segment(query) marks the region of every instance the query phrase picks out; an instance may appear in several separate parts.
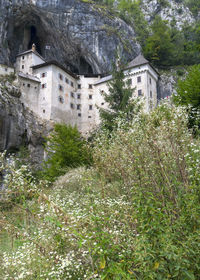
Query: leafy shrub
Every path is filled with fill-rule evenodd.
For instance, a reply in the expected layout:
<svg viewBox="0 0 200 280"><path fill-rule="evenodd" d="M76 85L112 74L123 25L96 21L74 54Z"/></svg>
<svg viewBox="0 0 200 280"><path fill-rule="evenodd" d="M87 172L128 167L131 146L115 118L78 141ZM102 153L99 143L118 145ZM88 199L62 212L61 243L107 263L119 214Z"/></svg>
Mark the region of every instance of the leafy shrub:
<svg viewBox="0 0 200 280"><path fill-rule="evenodd" d="M177 95L175 99L176 99L179 104L184 105L191 105L191 106L196 108L200 108L200 93L199 95L200 89L200 63L199 65L195 65L190 68L188 73L185 79L181 79L178 81L177 88Z"/></svg>
<svg viewBox="0 0 200 280"><path fill-rule="evenodd" d="M61 175L65 174L67 168L77 167L81 165L88 164L90 160L90 155L88 150L86 146L86 142L84 140L81 136L76 127L67 126L63 124L55 124L54 130L47 139L46 143L45 148L47 155L47 159L44 164L44 170L43 175L49 180L53 180L57 177Z"/></svg>
<svg viewBox="0 0 200 280"><path fill-rule="evenodd" d="M187 75L184 79L180 79L177 84L177 90L176 88L177 93L174 97L174 101L178 104L187 106L189 113L189 127L193 127L195 130L195 127L199 128L200 126L200 93L200 63L199 65L195 65L191 67L190 67L189 71Z"/></svg>

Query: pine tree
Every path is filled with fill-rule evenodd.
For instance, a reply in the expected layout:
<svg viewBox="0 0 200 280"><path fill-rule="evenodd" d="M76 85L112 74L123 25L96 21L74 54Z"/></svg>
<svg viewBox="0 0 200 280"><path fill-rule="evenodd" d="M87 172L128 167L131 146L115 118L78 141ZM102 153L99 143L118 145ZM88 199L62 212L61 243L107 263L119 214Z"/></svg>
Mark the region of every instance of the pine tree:
<svg viewBox="0 0 200 280"><path fill-rule="evenodd" d="M124 64L119 60L119 56L117 56L118 65L113 65L112 78L108 83L109 93L103 93L104 99L108 105L108 109L99 108L100 112L100 116L102 121L103 127L111 131L113 130L116 125L116 120L119 116L123 116L126 120L132 119L135 112L139 110L139 107L136 101L132 99L132 97L134 90L131 86L130 80L125 79Z"/></svg>

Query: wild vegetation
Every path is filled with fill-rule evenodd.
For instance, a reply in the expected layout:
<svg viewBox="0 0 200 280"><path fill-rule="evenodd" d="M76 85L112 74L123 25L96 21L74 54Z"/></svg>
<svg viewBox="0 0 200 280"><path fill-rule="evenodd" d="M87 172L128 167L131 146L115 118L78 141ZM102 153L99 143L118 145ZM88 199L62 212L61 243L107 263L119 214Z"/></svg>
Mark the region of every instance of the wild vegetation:
<svg viewBox="0 0 200 280"><path fill-rule="evenodd" d="M93 166L88 169L83 167L72 170L58 180L51 189L44 181L36 182L25 165L16 170L14 162L7 167L9 171L5 176L4 185L7 189L1 198L1 232L6 240L1 244L0 263L0 279L75 279L173 279L198 279L200 275L200 223L200 206L199 202L200 164L199 158L200 150L199 138L194 138L187 126L188 118L185 109L164 104L150 114L139 113L132 122L128 122L123 118L118 119L118 127L109 134L102 132L93 144ZM1 169L5 170L6 161L1 158Z"/></svg>

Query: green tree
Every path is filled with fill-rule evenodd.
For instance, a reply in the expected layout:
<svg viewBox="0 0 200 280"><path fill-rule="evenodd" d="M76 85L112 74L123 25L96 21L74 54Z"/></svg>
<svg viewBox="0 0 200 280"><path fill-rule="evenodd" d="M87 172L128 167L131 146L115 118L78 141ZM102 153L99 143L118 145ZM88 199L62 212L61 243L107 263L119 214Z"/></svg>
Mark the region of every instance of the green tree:
<svg viewBox="0 0 200 280"><path fill-rule="evenodd" d="M182 34L184 34L184 48L183 59L183 63L189 65L196 64L200 63L200 22L195 23L197 24L189 25L184 25L182 30Z"/></svg>
<svg viewBox="0 0 200 280"><path fill-rule="evenodd" d="M46 178L52 181L57 177L61 175L65 174L67 168L72 167L76 167L81 165L88 164L90 160L90 158L86 144L76 127L73 127L69 125L61 124L55 124L53 132L49 136L45 145L45 150L47 153L47 159L44 164L44 169L43 173Z"/></svg>
<svg viewBox="0 0 200 280"><path fill-rule="evenodd" d="M178 81L177 88L177 96L174 97L176 101L177 102L182 105L190 105L195 108L199 108L200 110L200 63L199 65L195 65L191 67L185 79L181 80Z"/></svg>
<svg viewBox="0 0 200 280"><path fill-rule="evenodd" d="M171 41L171 31L169 26L168 28L167 22L162 20L160 16L156 16L153 23L151 27L152 33L153 34L149 36L146 41L146 44L143 50L146 57L154 63L154 64L159 65L170 65L171 61L171 59L170 59L173 55L173 45Z"/></svg>
<svg viewBox="0 0 200 280"><path fill-rule="evenodd" d="M175 103L178 104L183 105L188 107L189 115L189 125L190 127L194 127L194 125L198 125L199 128L200 122L199 114L200 106L200 63L199 65L195 65L191 67L185 79L181 80L178 81L177 86L177 94L174 98Z"/></svg>
<svg viewBox="0 0 200 280"><path fill-rule="evenodd" d="M125 79L125 74L123 69L125 65L120 61L118 66L114 65L113 64L112 79L108 83L109 93L103 93L104 99L108 105L108 109L100 108L100 116L102 120L104 127L109 130L112 131L116 124L117 117L122 116L127 120L132 118L135 113L140 109L138 103L131 98L133 94L134 90L131 86L131 82L129 79ZM120 60L117 58L118 62Z"/></svg>
<svg viewBox="0 0 200 280"><path fill-rule="evenodd" d="M185 0L185 2L186 4L195 16L198 16L198 14L200 10L200 0Z"/></svg>

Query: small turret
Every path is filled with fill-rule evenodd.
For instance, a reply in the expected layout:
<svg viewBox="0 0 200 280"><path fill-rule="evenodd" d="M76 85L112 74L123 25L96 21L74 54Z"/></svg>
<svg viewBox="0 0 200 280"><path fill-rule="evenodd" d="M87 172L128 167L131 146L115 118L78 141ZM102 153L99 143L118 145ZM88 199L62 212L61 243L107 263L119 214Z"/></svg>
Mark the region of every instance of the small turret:
<svg viewBox="0 0 200 280"><path fill-rule="evenodd" d="M36 46L33 42L32 47L32 51L35 52L36 50Z"/></svg>

